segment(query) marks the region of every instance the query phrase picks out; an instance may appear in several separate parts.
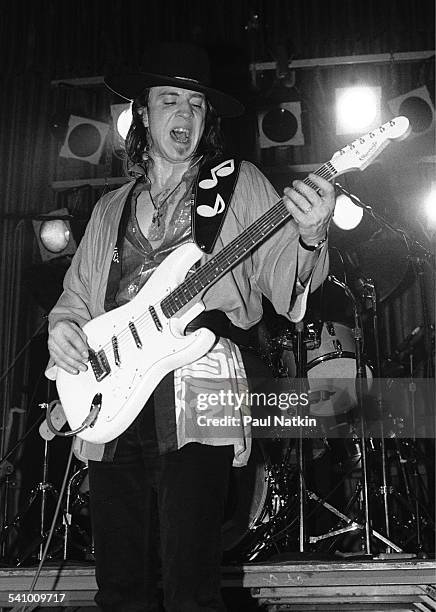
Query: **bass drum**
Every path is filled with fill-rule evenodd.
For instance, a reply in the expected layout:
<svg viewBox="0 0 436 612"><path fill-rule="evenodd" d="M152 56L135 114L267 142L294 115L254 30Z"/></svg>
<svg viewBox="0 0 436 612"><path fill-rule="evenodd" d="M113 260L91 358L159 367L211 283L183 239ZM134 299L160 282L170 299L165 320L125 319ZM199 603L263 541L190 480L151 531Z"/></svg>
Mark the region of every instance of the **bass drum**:
<svg viewBox="0 0 436 612"><path fill-rule="evenodd" d="M310 411L313 415L324 417L344 413L352 409L357 403L357 398L355 388L356 371L355 346L352 329L344 324L329 321L324 323L321 332L321 341L318 348L307 351L307 374L311 397ZM366 364L366 373L368 381L368 389L372 387L372 371Z"/></svg>
<svg viewBox="0 0 436 612"><path fill-rule="evenodd" d="M263 445L257 440L253 440L251 454L247 466L239 468L232 468L231 473L228 499L226 508L225 519L222 531L223 551L230 551L265 517L269 478L269 466Z"/></svg>

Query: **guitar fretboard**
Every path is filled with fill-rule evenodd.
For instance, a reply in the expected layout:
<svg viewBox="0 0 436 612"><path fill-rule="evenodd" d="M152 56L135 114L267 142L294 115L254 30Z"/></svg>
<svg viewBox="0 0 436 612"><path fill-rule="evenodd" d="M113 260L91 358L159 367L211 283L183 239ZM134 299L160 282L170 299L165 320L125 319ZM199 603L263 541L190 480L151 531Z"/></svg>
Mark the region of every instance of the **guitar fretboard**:
<svg viewBox="0 0 436 612"><path fill-rule="evenodd" d="M258 219L227 245L216 255L204 264L181 283L178 287L162 300L161 307L164 314L168 318L174 315L200 293L217 281L273 233L292 216L281 199ZM330 181L338 174L330 161L317 169L314 173ZM316 185L307 177L303 182L314 189L318 189Z"/></svg>

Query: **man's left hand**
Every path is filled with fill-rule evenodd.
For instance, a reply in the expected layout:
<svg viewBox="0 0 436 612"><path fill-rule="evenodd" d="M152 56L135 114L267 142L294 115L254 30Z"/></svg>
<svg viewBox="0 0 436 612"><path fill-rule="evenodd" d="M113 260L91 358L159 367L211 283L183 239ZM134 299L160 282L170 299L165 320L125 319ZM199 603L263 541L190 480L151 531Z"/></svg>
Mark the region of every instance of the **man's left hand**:
<svg viewBox="0 0 436 612"><path fill-rule="evenodd" d="M305 184L303 181L297 180L293 182L293 187L288 187L284 189L284 196L283 200L294 219L298 227L301 238L305 244L311 246L315 245L326 237L329 223L334 211L335 203L335 192L334 187L331 183L315 174L311 173L308 177L313 184L317 186L316 190Z"/></svg>

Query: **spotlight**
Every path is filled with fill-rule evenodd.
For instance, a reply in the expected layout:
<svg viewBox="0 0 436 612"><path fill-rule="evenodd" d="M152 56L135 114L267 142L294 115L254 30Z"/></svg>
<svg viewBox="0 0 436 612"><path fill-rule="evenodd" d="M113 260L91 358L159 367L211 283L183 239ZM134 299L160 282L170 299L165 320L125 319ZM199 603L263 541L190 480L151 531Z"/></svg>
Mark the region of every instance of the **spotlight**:
<svg viewBox="0 0 436 612"><path fill-rule="evenodd" d="M427 197L425 201L425 209L427 224L430 229L436 229L436 187L433 187Z"/></svg>
<svg viewBox="0 0 436 612"><path fill-rule="evenodd" d="M132 116L131 103L127 103L123 104L115 104L111 105L111 114L113 122L114 130L115 148L123 148L126 137L132 121Z"/></svg>
<svg viewBox="0 0 436 612"><path fill-rule="evenodd" d="M411 127L411 136L416 137L434 129L434 106L430 97L428 90L426 86L421 87L410 91L402 95L388 101L388 105L394 116L403 115L409 119Z"/></svg>
<svg viewBox="0 0 436 612"><path fill-rule="evenodd" d="M76 159L98 165L101 156L106 136L109 129L109 124L78 116L70 115L66 137L59 153L61 157Z"/></svg>
<svg viewBox="0 0 436 612"><path fill-rule="evenodd" d="M337 197L333 220L336 226L343 230L351 230L356 228L360 223L364 213L363 209L353 203L349 197L344 194L341 194Z"/></svg>
<svg viewBox="0 0 436 612"><path fill-rule="evenodd" d="M40 218L32 221L32 222L43 262L59 257L63 257L67 255L72 255L75 253L77 246L71 231L68 210L67 208L62 208L40 216Z"/></svg>
<svg viewBox="0 0 436 612"><path fill-rule="evenodd" d="M305 145L304 136L302 131L301 112L301 102L297 101L291 102L283 102L272 108L258 112L259 143L261 148L268 148L280 146L294 146Z"/></svg>
<svg viewBox="0 0 436 612"><path fill-rule="evenodd" d="M381 87L358 86L358 87L336 88L335 92L336 104L336 135L353 134L357 134L368 130L381 124Z"/></svg>

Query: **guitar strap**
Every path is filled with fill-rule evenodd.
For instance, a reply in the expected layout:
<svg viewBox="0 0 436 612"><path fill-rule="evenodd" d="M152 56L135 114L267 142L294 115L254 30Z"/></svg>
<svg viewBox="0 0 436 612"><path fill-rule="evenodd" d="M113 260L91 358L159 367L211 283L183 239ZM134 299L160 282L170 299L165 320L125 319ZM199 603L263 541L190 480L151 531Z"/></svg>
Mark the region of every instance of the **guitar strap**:
<svg viewBox="0 0 436 612"><path fill-rule="evenodd" d="M191 228L194 241L201 250L208 254L212 252L221 229L231 201L240 170L241 161L229 158L223 161L203 164L199 171L193 193L194 203L191 213Z"/></svg>
<svg viewBox="0 0 436 612"><path fill-rule="evenodd" d="M211 253L221 230L234 190L238 177L241 162L231 158L220 162L206 163L201 166L193 188L191 218L191 229L194 242L206 253ZM131 204L138 196L140 192L150 189L150 184L145 176L141 176L135 182L126 199L118 228L117 239L112 258L108 279L105 297L105 311L109 311L117 307L116 298L122 274L122 247L131 212Z"/></svg>

